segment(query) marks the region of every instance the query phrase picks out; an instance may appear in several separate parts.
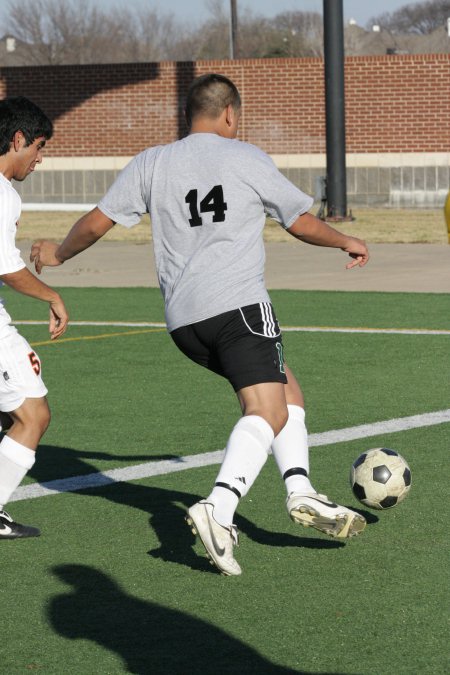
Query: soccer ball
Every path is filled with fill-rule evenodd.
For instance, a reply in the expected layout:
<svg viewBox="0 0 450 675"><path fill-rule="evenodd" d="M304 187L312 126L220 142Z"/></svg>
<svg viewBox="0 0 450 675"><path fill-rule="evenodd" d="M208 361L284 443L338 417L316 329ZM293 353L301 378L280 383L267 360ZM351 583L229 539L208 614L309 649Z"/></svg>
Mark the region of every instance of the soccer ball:
<svg viewBox="0 0 450 675"><path fill-rule="evenodd" d="M375 448L365 452L356 459L351 468L350 483L354 494L358 500L367 506L374 509L385 509L393 507L404 499L410 490L411 482L411 470L403 457L393 450L384 448Z"/></svg>

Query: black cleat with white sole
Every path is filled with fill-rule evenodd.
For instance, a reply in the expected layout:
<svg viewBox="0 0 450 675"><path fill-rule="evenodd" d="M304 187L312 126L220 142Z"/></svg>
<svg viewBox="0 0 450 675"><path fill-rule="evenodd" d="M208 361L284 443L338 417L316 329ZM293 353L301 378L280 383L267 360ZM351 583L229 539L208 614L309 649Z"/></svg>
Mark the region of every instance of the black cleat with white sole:
<svg viewBox="0 0 450 675"><path fill-rule="evenodd" d="M0 540L5 539L16 539L34 537L40 536L40 530L34 527L24 525L14 522L10 515L4 511L0 511Z"/></svg>

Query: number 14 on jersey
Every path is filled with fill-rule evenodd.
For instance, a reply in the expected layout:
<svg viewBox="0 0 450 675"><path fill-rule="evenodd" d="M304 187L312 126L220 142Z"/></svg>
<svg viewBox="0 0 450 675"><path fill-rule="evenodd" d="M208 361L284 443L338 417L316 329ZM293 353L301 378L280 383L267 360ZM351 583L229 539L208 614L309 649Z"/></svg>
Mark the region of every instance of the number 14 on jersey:
<svg viewBox="0 0 450 675"><path fill-rule="evenodd" d="M200 202L198 202L198 190L194 189L190 190L185 197L185 201L189 206L190 214L189 223L191 227L195 227L203 225L203 221L199 213L213 212L213 222L225 222L225 212L227 209L227 205L224 200L223 190L222 185L215 185Z"/></svg>

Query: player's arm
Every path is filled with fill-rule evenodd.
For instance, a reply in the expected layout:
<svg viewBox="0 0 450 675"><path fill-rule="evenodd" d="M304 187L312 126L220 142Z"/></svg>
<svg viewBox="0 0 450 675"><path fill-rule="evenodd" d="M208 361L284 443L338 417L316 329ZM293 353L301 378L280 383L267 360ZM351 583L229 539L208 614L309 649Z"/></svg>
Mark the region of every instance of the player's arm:
<svg viewBox="0 0 450 675"><path fill-rule="evenodd" d="M36 299L49 303L50 314L49 323L49 331L52 339L56 339L64 333L67 327L69 317L63 301L59 294L53 289L34 276L25 266L18 271L0 275L0 280L13 289L18 292Z"/></svg>
<svg viewBox="0 0 450 675"><path fill-rule="evenodd" d="M298 217L292 225L286 230L294 237L306 243L319 246L338 248L348 253L353 260L345 266L348 270L356 266L363 266L369 261L369 253L366 245L363 240L345 234L335 229L320 219L309 213L304 213Z"/></svg>
<svg viewBox="0 0 450 675"><path fill-rule="evenodd" d="M44 266L57 266L91 246L115 225L115 222L106 216L99 208L96 207L88 213L82 216L73 226L62 243L59 244L45 240L38 240L33 243L31 250L30 260L34 262L37 273L40 274Z"/></svg>

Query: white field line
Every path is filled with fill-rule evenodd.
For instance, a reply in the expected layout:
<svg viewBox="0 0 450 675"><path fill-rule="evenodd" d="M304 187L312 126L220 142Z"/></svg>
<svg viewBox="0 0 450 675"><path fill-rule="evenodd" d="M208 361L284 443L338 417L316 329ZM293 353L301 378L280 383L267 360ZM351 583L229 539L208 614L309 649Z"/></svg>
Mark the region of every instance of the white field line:
<svg viewBox="0 0 450 675"><path fill-rule="evenodd" d="M97 204L81 203L33 203L22 203L22 210L25 211L74 211L74 212L81 211L87 212L92 210Z"/></svg>
<svg viewBox="0 0 450 675"><path fill-rule="evenodd" d="M450 335L450 330L444 329L404 329L382 328L356 327L325 327L303 326L281 326L282 332L313 332L336 333L388 334L403 335ZM81 321L71 321L69 325L76 326L103 326L118 327L165 328L167 324L159 322L135 322ZM12 322L16 325L48 325L47 321L22 320Z"/></svg>
<svg viewBox="0 0 450 675"><path fill-rule="evenodd" d="M19 487L9 501L18 501L67 492L72 492L126 481L135 480L176 472L184 470L218 464L222 461L224 450L219 450L210 452L187 456L171 460L150 462L111 470L100 473L94 473ZM309 440L310 447L328 445L381 435L446 423L450 423L450 409L418 415L382 421L377 423L354 426L310 435Z"/></svg>

